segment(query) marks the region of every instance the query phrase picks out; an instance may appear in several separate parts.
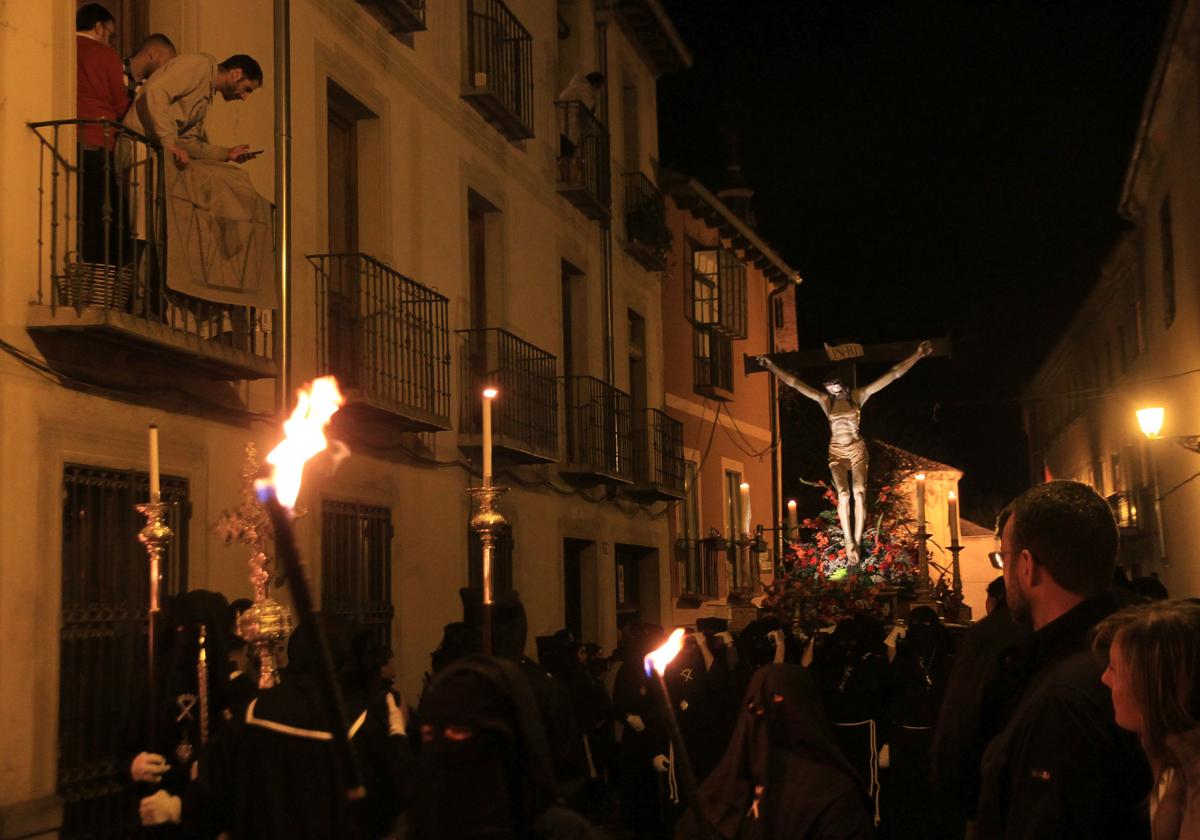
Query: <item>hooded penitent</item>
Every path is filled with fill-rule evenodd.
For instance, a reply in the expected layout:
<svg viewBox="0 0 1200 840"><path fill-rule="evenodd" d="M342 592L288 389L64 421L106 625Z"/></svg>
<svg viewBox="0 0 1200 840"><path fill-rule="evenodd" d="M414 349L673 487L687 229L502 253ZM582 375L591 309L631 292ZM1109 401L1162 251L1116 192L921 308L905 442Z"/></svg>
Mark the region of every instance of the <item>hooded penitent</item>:
<svg viewBox="0 0 1200 840"><path fill-rule="evenodd" d="M734 735L724 756L700 788L699 802L702 815L723 839L798 838L853 840L872 837L873 827L852 768L840 753L824 715L817 690L802 668L791 664L767 665L755 672L744 698ZM702 838L707 836L694 811L690 810L679 824L676 838Z"/></svg>
<svg viewBox="0 0 1200 840"><path fill-rule="evenodd" d="M433 681L422 706L421 745L407 837L492 840L551 836L587 836L587 826L557 806L552 762L536 703L523 675L514 664L497 658L470 656L452 664ZM560 835L558 826L569 823L577 833Z"/></svg>

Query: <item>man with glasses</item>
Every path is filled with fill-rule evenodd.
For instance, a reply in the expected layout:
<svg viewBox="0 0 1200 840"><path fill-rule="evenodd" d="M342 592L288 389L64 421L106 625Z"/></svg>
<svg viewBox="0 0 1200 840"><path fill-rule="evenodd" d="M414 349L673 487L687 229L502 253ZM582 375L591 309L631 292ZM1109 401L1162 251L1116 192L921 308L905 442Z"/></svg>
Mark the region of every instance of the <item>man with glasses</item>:
<svg viewBox="0 0 1200 840"><path fill-rule="evenodd" d="M1008 505L998 523L1002 546L991 558L1003 566L1008 606L1015 620L1029 625L1033 632L1003 652L998 672L985 691L981 712L983 733L995 732L983 754L974 840L1057 837L1126 840L1150 836L1144 803L1152 778L1136 740L1115 726L1110 695L1099 679L1105 666L1091 653L1089 635L1092 627L1119 607L1111 588L1117 553L1118 530L1107 504L1092 488L1077 482L1057 481L1031 488Z"/></svg>

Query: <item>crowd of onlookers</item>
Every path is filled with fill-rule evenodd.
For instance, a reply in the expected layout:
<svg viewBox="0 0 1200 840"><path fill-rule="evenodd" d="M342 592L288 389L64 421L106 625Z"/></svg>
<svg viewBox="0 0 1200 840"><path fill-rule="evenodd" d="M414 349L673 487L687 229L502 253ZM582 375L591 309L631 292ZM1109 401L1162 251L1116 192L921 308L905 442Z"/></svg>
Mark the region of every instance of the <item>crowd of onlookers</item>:
<svg viewBox="0 0 1200 840"><path fill-rule="evenodd" d="M312 624L302 624L290 639L288 661L279 686L258 691L246 647L231 628L233 611L217 593L191 592L169 604L157 731L141 738L129 772L142 787L141 819L187 837L302 837L1057 838L1200 838L1200 697L1197 693L1200 603L1168 600L1158 581L1130 584L1116 573L1117 531L1105 501L1081 483L1053 482L1022 493L997 523L1004 575L991 584L986 617L967 628L946 628L932 608L918 605L891 626L864 614L819 629L762 617L735 633L722 618L701 618L663 677L699 790L691 796L642 661L665 638L663 627L628 621L611 656L563 631L528 644L524 608L515 592L500 593L492 610L492 656L483 656L480 592L463 589L463 619L447 625L419 697L411 705L394 690L390 651L331 615L322 620L346 700L348 732L368 793L361 801L344 796L351 773L334 748L329 705L321 689ZM208 660L231 664L209 669L207 741L177 700L196 693L197 626L206 624Z"/></svg>

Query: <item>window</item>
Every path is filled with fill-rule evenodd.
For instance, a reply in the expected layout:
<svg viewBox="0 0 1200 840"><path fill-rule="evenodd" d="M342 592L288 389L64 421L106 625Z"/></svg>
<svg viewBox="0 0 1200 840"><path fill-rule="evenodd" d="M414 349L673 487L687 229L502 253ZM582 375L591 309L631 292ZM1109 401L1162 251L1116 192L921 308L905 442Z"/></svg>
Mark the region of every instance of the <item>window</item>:
<svg viewBox="0 0 1200 840"><path fill-rule="evenodd" d="M699 466L695 461L687 460L684 464L685 496L679 508L677 555L678 583L680 596L713 597L717 595L716 573L718 552L701 539L699 480Z"/></svg>
<svg viewBox="0 0 1200 840"><path fill-rule="evenodd" d="M393 532L389 508L341 501L325 500L322 506L322 610L346 618L368 633L372 642L383 647L390 646L394 610L391 599L391 545Z"/></svg>
<svg viewBox="0 0 1200 840"><path fill-rule="evenodd" d="M1163 302L1164 327L1169 328L1175 319L1176 309L1172 218L1169 194L1164 197L1160 206L1159 217L1161 257L1162 282L1164 303Z"/></svg>
<svg viewBox="0 0 1200 840"><path fill-rule="evenodd" d="M694 330L694 390L703 395L722 400L733 399L733 358L731 340L726 336L708 329L699 327Z"/></svg>
<svg viewBox="0 0 1200 840"><path fill-rule="evenodd" d="M149 479L145 473L112 470L68 463L64 468L62 492L62 570L57 790L64 803L62 837L103 836L132 836L137 830L137 799L129 791L123 730L129 709L144 706L141 693L146 683L148 578L147 554L136 538L146 521L133 507L149 498ZM163 598L186 590L189 507L187 479L161 476L162 501L173 504L167 521L174 533L161 568Z"/></svg>
<svg viewBox="0 0 1200 840"><path fill-rule="evenodd" d="M498 536L493 554L493 592L513 590L513 565L514 543L511 526L506 523ZM468 526L468 585L473 588L482 589L482 543L478 534Z"/></svg>
<svg viewBox="0 0 1200 840"><path fill-rule="evenodd" d="M737 539L741 532L743 521L740 486L742 482L742 472L726 469L725 474L724 499L725 503L725 533L728 539Z"/></svg>
<svg viewBox="0 0 1200 840"><path fill-rule="evenodd" d="M691 279L687 286L687 316L695 326L709 329L733 339L744 339L747 334L747 297L745 267L733 252L719 247L698 247L693 249Z"/></svg>

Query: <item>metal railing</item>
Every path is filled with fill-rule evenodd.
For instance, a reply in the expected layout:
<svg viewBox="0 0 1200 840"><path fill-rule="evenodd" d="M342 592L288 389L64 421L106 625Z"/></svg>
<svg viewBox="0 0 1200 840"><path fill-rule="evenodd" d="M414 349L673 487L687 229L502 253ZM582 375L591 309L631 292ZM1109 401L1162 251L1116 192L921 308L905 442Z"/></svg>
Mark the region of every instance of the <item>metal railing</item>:
<svg viewBox="0 0 1200 840"><path fill-rule="evenodd" d="M322 560L322 610L328 614L337 614L351 621L375 646L390 647L394 608L391 598L391 545L393 534L390 509L383 507L326 499L322 504L321 554Z"/></svg>
<svg viewBox="0 0 1200 840"><path fill-rule="evenodd" d="M450 413L450 354L448 320L448 298L428 288L364 253L310 255L306 257L316 270L317 357L320 373L336 375L344 389L361 391L366 396L387 403L408 407L448 420Z"/></svg>
<svg viewBox="0 0 1200 840"><path fill-rule="evenodd" d="M488 92L525 131L524 137L533 137L533 96L532 37L502 0L468 0L468 84L476 93Z"/></svg>
<svg viewBox="0 0 1200 840"><path fill-rule="evenodd" d="M166 193L163 150L142 135L110 120L54 120L28 124L40 140L39 170L37 303L53 307L72 307L81 313L90 307L111 310L260 357L272 358L273 311L208 301L171 290L166 283Z"/></svg>
<svg viewBox="0 0 1200 840"><path fill-rule="evenodd" d="M1107 501L1120 529L1152 530L1153 515L1153 495L1148 488L1136 488L1131 490L1119 491L1108 496Z"/></svg>
<svg viewBox="0 0 1200 840"><path fill-rule="evenodd" d="M560 191L583 193L591 204L607 213L611 205L611 184L608 130L583 102L575 100L554 102L559 133L558 184Z"/></svg>
<svg viewBox="0 0 1200 840"><path fill-rule="evenodd" d="M705 597L717 597L717 556L719 552L710 548L703 539L681 539L676 542L675 549L678 574L679 592L680 596Z"/></svg>
<svg viewBox="0 0 1200 840"><path fill-rule="evenodd" d="M650 270L663 270L673 241L673 235L667 223L665 198L651 180L641 172L627 172L623 174L624 197L624 228L626 248L642 266Z"/></svg>
<svg viewBox="0 0 1200 840"><path fill-rule="evenodd" d="M635 483L661 486L682 498L685 491L685 462L683 454L683 428L680 422L668 416L659 409L644 409L634 411L632 418L634 447L633 452Z"/></svg>
<svg viewBox="0 0 1200 840"><path fill-rule="evenodd" d="M558 458L558 429L556 357L500 328L456 331L465 341L461 370L460 433L471 436L481 434L482 389L486 386L495 386L500 392L493 406L492 425L497 447L518 448L533 455L552 460Z"/></svg>
<svg viewBox="0 0 1200 840"><path fill-rule="evenodd" d="M577 468L583 467L598 475L605 475L632 482L634 475L630 396L609 384L592 376L572 376L565 378L567 413L567 455L565 460Z"/></svg>

